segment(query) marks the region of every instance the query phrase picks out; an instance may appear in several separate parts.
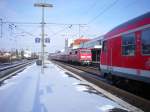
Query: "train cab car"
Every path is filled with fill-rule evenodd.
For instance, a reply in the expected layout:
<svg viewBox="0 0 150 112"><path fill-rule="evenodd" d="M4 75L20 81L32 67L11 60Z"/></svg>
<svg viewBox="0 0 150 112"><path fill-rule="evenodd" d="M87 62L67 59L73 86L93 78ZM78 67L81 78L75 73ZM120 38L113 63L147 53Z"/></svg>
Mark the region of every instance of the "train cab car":
<svg viewBox="0 0 150 112"><path fill-rule="evenodd" d="M113 76L117 76L129 79L150 83L150 12L148 12L148 13L129 21L113 29L104 36L100 61L100 66L101 72L104 76L107 75L111 74Z"/></svg>
<svg viewBox="0 0 150 112"><path fill-rule="evenodd" d="M89 64L87 65L91 64L92 60L91 51L90 49L82 48L77 48L79 49L74 49L70 52L69 59L72 63Z"/></svg>

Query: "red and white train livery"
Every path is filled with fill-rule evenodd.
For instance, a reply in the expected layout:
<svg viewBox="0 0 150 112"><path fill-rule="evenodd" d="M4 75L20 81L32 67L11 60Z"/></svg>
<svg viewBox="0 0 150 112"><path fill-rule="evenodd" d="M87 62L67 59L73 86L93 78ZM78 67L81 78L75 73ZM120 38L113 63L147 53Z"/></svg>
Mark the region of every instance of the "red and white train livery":
<svg viewBox="0 0 150 112"><path fill-rule="evenodd" d="M92 61L91 50L87 48L79 48L77 49L72 49L70 53L69 52L69 57L68 61L72 62L73 63L87 64L91 64Z"/></svg>
<svg viewBox="0 0 150 112"><path fill-rule="evenodd" d="M103 45L100 60L100 68L103 75L108 75L110 74L114 76L119 76L124 77L130 79L147 82L148 83L150 83L150 12L147 13L130 21L129 21L113 29L104 36Z"/></svg>

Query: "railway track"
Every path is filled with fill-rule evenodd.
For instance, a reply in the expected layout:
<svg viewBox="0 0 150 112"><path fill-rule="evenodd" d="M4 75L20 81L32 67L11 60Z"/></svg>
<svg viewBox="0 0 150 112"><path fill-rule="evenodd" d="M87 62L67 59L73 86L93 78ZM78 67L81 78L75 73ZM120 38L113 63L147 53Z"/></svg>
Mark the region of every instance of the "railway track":
<svg viewBox="0 0 150 112"><path fill-rule="evenodd" d="M24 69L25 69L26 66L29 65L35 61L22 61L24 62L16 63L11 65L5 66L0 68L0 83L8 78L21 71Z"/></svg>
<svg viewBox="0 0 150 112"><path fill-rule="evenodd" d="M101 88L102 88L115 95L135 106L142 109L143 111L148 112L149 112L150 108L150 101L147 99L141 97L129 92L119 88L113 85L109 84L109 82L106 82L108 81L102 78L98 77L100 74L101 73L97 71L98 69L97 67L97 70L90 68L92 67L87 68L89 67L82 67L78 65L78 66L73 65L61 62L55 61L51 61L54 63L74 73L79 75L90 82L93 83Z"/></svg>
<svg viewBox="0 0 150 112"><path fill-rule="evenodd" d="M67 66L71 66L72 67L86 72L92 74L91 78L92 77L100 80L106 81L105 82L113 85L119 88L129 92L136 95L146 99L150 100L150 90L149 92L150 88L150 85L142 83L140 83L135 81L125 82L124 80L122 81L118 81L117 84L113 82L111 78L109 76L107 80L106 79L106 78L101 77L100 71L98 67L94 66L87 66L75 65L67 63L61 62L63 63L67 65Z"/></svg>
<svg viewBox="0 0 150 112"><path fill-rule="evenodd" d="M1 68L5 67L10 66L21 63L28 61L29 60L22 59L24 60L18 60L10 62L2 63L0 63L0 68Z"/></svg>

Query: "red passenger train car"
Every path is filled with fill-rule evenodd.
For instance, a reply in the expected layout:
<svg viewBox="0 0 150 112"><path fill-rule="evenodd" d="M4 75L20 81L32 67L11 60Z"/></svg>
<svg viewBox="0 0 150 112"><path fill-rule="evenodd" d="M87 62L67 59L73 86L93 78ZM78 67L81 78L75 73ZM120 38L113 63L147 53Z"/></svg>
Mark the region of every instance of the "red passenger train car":
<svg viewBox="0 0 150 112"><path fill-rule="evenodd" d="M127 22L113 29L104 36L103 45L100 60L100 66L101 72L104 76L107 75L111 74L112 76L116 76L123 77L127 79L131 79L140 81L150 83L150 12L149 12L145 14Z"/></svg>
<svg viewBox="0 0 150 112"><path fill-rule="evenodd" d="M76 49L72 49L70 53L69 54L69 58L68 56L69 59L67 60L73 63L87 64L91 64L92 60L92 55L91 57L92 53L91 55L91 50L86 48L80 48Z"/></svg>

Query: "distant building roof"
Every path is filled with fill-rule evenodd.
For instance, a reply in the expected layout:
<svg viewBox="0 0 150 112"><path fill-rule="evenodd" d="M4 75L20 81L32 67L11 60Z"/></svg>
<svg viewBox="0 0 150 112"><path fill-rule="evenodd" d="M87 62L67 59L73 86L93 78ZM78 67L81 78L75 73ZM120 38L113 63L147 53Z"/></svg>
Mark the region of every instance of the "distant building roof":
<svg viewBox="0 0 150 112"><path fill-rule="evenodd" d="M84 38L86 37L81 37L79 38L75 40L74 39L73 45L80 45L80 44L88 41L92 39Z"/></svg>

